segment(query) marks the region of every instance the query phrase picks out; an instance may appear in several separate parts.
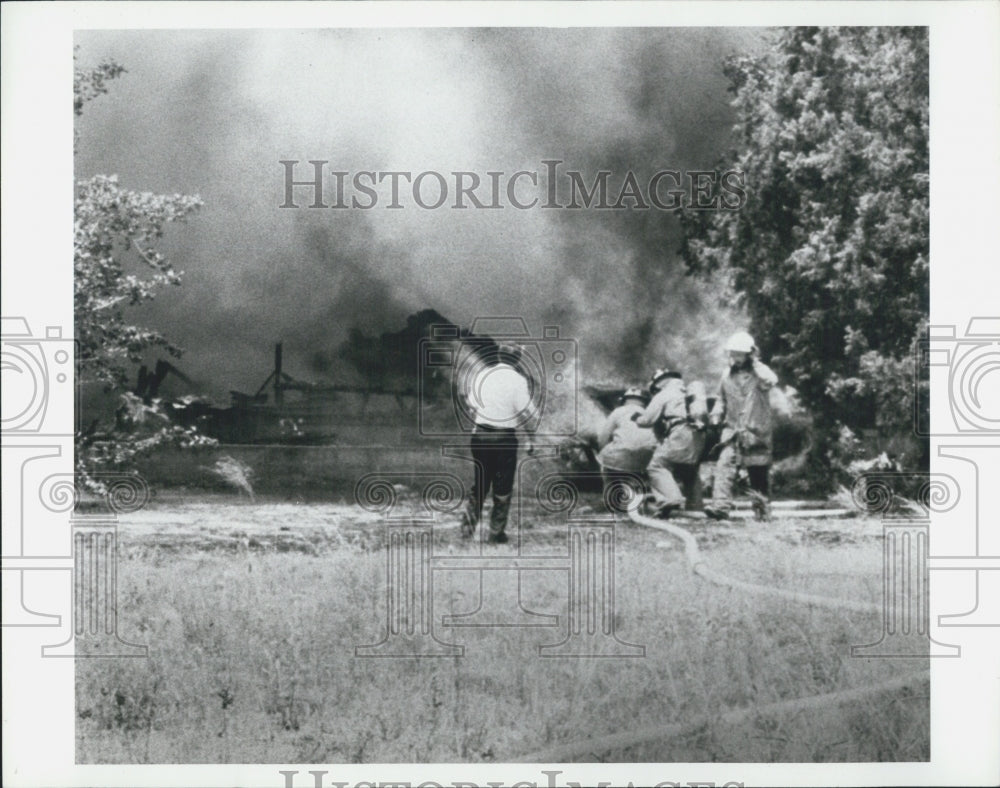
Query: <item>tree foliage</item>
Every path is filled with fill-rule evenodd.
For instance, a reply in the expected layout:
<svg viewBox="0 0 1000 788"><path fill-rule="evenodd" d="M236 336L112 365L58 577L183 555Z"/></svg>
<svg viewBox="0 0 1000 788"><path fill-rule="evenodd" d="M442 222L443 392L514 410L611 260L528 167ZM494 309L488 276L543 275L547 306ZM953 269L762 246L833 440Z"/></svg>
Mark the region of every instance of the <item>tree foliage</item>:
<svg viewBox="0 0 1000 788"><path fill-rule="evenodd" d="M154 245L161 236L165 223L182 220L201 205L199 197L182 195L158 195L121 188L115 175L97 175L77 183L74 237L74 310L79 351L78 362L85 379L99 382L111 389L125 385L126 362L139 362L147 349L155 345L162 346L174 356L180 351L159 333L130 324L123 310L154 298L156 289L164 284L179 285L182 275Z"/></svg>
<svg viewBox="0 0 1000 788"><path fill-rule="evenodd" d="M914 393L910 363L913 343L929 313L928 45L926 28L790 28L778 32L774 47L761 57L737 57L726 62L736 114L735 145L722 166L744 172L748 199L741 211L683 214L685 263L692 272L728 271L732 287L747 309L758 344L830 434L841 426L886 437L912 431Z"/></svg>
<svg viewBox="0 0 1000 788"><path fill-rule="evenodd" d="M140 362L148 348L159 346L176 357L181 351L158 332L131 324L125 310L152 299L158 286L180 284L182 274L156 246L167 223L184 220L203 204L197 196L154 194L123 189L115 175L97 175L76 183L74 238L74 315L77 355L78 385L100 384L105 392L120 398L114 425L91 424L76 437L77 469L88 479L95 470L129 468L136 456L167 442L190 446L207 441L194 430L171 424L157 401L145 402L127 390L128 365ZM74 71L74 114L80 116L87 101L108 92L107 82L117 78L126 70L110 59L91 69Z"/></svg>
<svg viewBox="0 0 1000 788"><path fill-rule="evenodd" d="M116 78L127 71L123 66L112 60L104 60L97 66L89 70L81 69L74 69L74 114L78 116L82 115L83 107L86 102L98 96L108 93L107 82Z"/></svg>

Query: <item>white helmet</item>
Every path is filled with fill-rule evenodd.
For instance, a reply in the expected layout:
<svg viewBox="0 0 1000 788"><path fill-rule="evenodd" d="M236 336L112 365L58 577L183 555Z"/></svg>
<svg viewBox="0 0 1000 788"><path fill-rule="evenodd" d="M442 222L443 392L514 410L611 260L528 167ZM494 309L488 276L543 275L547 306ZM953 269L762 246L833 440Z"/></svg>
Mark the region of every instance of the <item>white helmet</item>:
<svg viewBox="0 0 1000 788"><path fill-rule="evenodd" d="M748 333L740 331L730 336L726 343L725 348L727 352L752 353L756 348L754 340Z"/></svg>

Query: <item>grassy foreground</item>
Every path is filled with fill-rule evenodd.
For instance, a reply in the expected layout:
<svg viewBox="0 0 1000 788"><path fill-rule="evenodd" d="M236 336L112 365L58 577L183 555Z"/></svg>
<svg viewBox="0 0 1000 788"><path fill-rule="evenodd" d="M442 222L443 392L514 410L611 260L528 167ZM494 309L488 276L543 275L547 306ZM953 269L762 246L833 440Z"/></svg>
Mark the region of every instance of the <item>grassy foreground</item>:
<svg viewBox="0 0 1000 788"><path fill-rule="evenodd" d="M779 599L735 593L694 578L666 535L624 526L618 534L616 603L619 638L647 647L644 659L539 658L536 646L561 640L561 628L438 629L440 639L466 645L463 658L357 659L354 647L380 640L384 625L385 558L377 538L344 539L285 553L272 546L207 549L123 538L119 574L119 631L124 639L149 644L149 659L77 660L77 759L82 763L257 762L309 763L507 761L557 743L721 714L730 710L876 683L926 666L927 660L871 660L850 658L850 645L877 641L881 626L879 616L816 610ZM704 724L671 739L580 757L588 761L917 761L929 758L929 706L926 683L907 689L806 713L772 716L752 715L741 725ZM709 527L701 526L705 553L714 568L747 580L856 600L879 600L880 547L877 541L830 544L747 538L714 539ZM536 612L566 615L565 576L557 572L524 573L523 599ZM473 610L479 586L474 572L437 574L436 614ZM539 528L550 554L559 534Z"/></svg>

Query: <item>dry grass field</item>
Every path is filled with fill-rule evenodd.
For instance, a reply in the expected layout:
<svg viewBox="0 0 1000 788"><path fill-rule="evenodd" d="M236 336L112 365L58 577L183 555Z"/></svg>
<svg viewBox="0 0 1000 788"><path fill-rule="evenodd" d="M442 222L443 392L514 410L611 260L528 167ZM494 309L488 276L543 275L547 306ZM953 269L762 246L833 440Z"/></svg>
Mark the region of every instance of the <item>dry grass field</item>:
<svg viewBox="0 0 1000 788"><path fill-rule="evenodd" d="M678 543L665 534L626 523L616 528L616 624L619 639L646 646L644 658L541 658L537 646L561 640L557 627L439 629L440 639L466 646L462 657L375 659L355 657L355 646L378 642L385 628L385 528L378 517L346 502L245 501L233 496L203 496L197 499L161 496L140 512L123 517L119 534L119 634L126 640L150 645L149 659L77 660L77 758L82 763L262 762L310 763L508 761L565 742L661 724L695 722L677 736L579 756L585 761L917 761L929 758L929 703L926 683L820 709L784 714L753 713L735 725L718 719L728 711L873 684L925 666L926 659L852 659L849 646L877 641L882 624L879 615L816 609L776 597L745 594L709 584L691 574ZM857 601L878 602L881 594L881 530L877 519L857 518L689 525L712 568L746 580ZM525 572L521 597L534 612L566 616L566 579L557 572ZM468 612L477 606L478 575L459 571L435 574L435 614ZM566 526L557 515L528 511L522 524L523 554L554 554L565 548ZM457 520L445 517L435 529L435 552L461 557L480 548L459 542ZM490 549L497 555L514 551L507 545Z"/></svg>

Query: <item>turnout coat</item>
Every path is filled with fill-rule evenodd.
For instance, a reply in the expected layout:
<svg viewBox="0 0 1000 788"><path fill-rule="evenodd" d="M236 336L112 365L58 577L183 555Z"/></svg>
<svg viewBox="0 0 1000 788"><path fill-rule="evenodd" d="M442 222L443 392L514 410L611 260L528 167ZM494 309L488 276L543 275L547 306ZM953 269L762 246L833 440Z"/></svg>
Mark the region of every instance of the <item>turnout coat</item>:
<svg viewBox="0 0 1000 788"><path fill-rule="evenodd" d="M769 367L757 359L753 359L751 368L734 369L721 381L719 395L712 414L722 420L721 445L731 446L737 451L738 463L745 466L771 465L772 459L773 416L769 400L769 391L777 382L777 376Z"/></svg>
<svg viewBox="0 0 1000 788"><path fill-rule="evenodd" d="M598 435L598 444L601 450L597 458L603 468L610 470L644 472L656 447L657 441L651 430L639 427L633 419L633 414L642 414L643 406L636 401L628 400L610 414Z"/></svg>
<svg viewBox="0 0 1000 788"><path fill-rule="evenodd" d="M660 442L654 456L662 462L681 465L694 465L698 463L705 445L705 433L689 417L688 392L683 381L678 378L671 378L666 381L662 389L657 392L645 410L637 419L637 424L641 427L651 428ZM700 399L695 397L695 403Z"/></svg>

